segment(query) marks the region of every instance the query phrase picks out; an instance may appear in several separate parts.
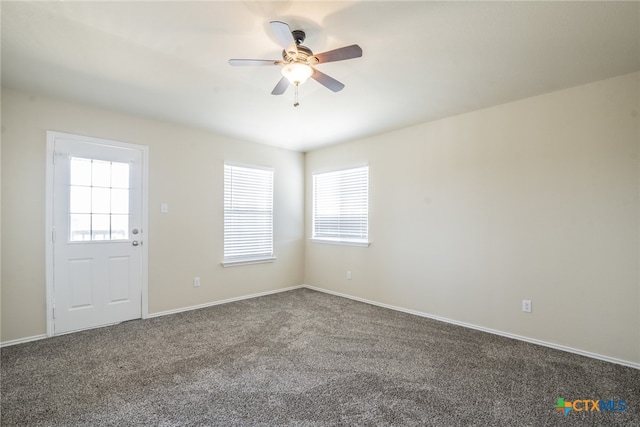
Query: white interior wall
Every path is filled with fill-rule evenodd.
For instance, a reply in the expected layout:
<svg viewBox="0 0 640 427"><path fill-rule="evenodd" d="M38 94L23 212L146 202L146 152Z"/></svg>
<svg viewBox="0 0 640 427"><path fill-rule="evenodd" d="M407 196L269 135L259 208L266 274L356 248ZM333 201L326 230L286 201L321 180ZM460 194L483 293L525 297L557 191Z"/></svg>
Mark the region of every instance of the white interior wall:
<svg viewBox="0 0 640 427"><path fill-rule="evenodd" d="M311 173L368 163L370 167L370 248L364 248L306 243L305 284L356 297L626 361L640 363L639 214L639 73L634 73L405 129L308 153L306 157L306 234L311 238ZM522 313L521 300L532 299L533 313ZM353 280L346 280L346 270L352 271Z"/></svg>

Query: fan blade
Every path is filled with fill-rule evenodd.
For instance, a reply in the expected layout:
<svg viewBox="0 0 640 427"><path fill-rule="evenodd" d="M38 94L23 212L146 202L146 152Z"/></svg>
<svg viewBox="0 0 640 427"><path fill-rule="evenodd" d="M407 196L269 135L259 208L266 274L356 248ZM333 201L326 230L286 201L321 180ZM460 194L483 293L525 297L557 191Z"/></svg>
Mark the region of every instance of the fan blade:
<svg viewBox="0 0 640 427"><path fill-rule="evenodd" d="M289 85L289 81L284 77L281 78L281 79L274 88L271 93L273 95L281 95L285 92Z"/></svg>
<svg viewBox="0 0 640 427"><path fill-rule="evenodd" d="M229 64L233 66L261 66L282 65L284 61L278 60L267 60L245 59L229 59Z"/></svg>
<svg viewBox="0 0 640 427"><path fill-rule="evenodd" d="M356 44L348 46L329 51L315 55L319 63L333 62L355 58L362 56L362 50L360 46Z"/></svg>
<svg viewBox="0 0 640 427"><path fill-rule="evenodd" d="M286 23L278 21L271 21L270 24L271 28L280 44L287 53L296 54L298 50L290 28Z"/></svg>
<svg viewBox="0 0 640 427"><path fill-rule="evenodd" d="M314 68L314 72L310 77L334 92L337 92L343 89L345 86L344 84L325 74L321 72Z"/></svg>

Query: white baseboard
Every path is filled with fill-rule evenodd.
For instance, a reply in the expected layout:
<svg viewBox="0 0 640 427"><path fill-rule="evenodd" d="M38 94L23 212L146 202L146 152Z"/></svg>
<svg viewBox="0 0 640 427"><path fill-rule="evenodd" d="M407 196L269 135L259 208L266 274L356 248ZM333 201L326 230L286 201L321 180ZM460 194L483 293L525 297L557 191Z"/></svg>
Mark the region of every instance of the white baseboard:
<svg viewBox="0 0 640 427"><path fill-rule="evenodd" d="M303 284L298 286L295 286L268 291L247 295L202 304L175 309L159 312L148 314L145 318L151 318L174 314L182 312L194 310L213 306L243 300L255 298L263 296L270 295L302 288Z"/></svg>
<svg viewBox="0 0 640 427"><path fill-rule="evenodd" d="M637 369L640 369L640 363L636 363L582 350L566 346L526 337L514 334L446 318L439 316L374 301L342 293L304 284L302 287L313 290L381 307L439 321L485 332L530 343L547 347L584 356Z"/></svg>
<svg viewBox="0 0 640 427"><path fill-rule="evenodd" d="M37 335L29 337L22 338L3 342L0 342L0 348L4 347L9 346L25 343L42 339L47 338L47 334L40 334L42 335Z"/></svg>

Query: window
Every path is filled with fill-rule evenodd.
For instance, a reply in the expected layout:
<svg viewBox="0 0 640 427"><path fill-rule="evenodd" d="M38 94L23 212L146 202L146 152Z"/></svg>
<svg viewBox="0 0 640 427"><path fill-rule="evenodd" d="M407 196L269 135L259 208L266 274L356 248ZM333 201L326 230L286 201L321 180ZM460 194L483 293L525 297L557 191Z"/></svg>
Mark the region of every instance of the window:
<svg viewBox="0 0 640 427"><path fill-rule="evenodd" d="M313 174L313 240L328 243L348 244L368 246L368 166L325 173Z"/></svg>
<svg viewBox="0 0 640 427"><path fill-rule="evenodd" d="M274 261L273 246L273 170L253 167L244 167L225 164L224 170L224 266L248 263Z"/></svg>
<svg viewBox="0 0 640 427"><path fill-rule="evenodd" d="M129 164L76 157L70 157L69 213L69 241L114 240L121 240L128 239L129 221Z"/></svg>

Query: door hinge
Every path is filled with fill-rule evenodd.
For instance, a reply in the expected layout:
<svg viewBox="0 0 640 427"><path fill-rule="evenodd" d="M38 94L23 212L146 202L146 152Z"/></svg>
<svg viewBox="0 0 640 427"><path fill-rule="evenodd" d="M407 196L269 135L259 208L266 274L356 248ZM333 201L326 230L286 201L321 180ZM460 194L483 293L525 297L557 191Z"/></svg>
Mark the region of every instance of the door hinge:
<svg viewBox="0 0 640 427"><path fill-rule="evenodd" d="M55 243L56 241L56 232L55 227L52 231L52 242Z"/></svg>
<svg viewBox="0 0 640 427"><path fill-rule="evenodd" d="M52 308L52 316L54 320L56 318L55 313L56 313L55 308L55 304Z"/></svg>
<svg viewBox="0 0 640 427"><path fill-rule="evenodd" d="M56 152L54 151L52 155L52 164L55 165L56 163Z"/></svg>

